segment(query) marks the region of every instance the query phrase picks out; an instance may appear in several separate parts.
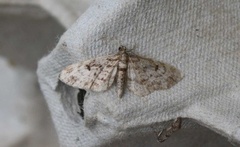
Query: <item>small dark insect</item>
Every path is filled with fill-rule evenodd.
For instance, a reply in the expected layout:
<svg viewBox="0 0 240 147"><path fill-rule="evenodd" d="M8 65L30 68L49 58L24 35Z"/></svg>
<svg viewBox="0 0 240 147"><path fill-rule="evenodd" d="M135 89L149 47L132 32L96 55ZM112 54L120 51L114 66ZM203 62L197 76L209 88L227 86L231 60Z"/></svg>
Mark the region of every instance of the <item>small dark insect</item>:
<svg viewBox="0 0 240 147"><path fill-rule="evenodd" d="M63 47L67 47L67 43L65 42L63 42L62 45Z"/></svg>
<svg viewBox="0 0 240 147"><path fill-rule="evenodd" d="M84 108L83 103L84 105L84 99L86 92L85 90L81 89L79 89L79 91L77 95L77 99L80 110L81 111L77 113L84 119Z"/></svg>
<svg viewBox="0 0 240 147"><path fill-rule="evenodd" d="M167 128L166 128L159 132L156 132L154 131L157 136L157 138L158 142L162 143L163 142L169 138L172 134L181 128L182 119L183 118L179 117L177 118L172 122L171 126L170 126Z"/></svg>

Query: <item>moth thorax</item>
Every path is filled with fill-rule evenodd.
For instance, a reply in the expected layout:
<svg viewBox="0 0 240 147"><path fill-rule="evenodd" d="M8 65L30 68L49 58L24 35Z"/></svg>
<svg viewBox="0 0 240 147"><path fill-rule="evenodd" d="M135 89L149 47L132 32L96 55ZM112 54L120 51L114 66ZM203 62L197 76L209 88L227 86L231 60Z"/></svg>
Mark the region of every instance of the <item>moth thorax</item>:
<svg viewBox="0 0 240 147"><path fill-rule="evenodd" d="M119 64L119 65L120 70L122 68L126 69L127 67L127 63L128 55L125 53L123 53L120 59Z"/></svg>

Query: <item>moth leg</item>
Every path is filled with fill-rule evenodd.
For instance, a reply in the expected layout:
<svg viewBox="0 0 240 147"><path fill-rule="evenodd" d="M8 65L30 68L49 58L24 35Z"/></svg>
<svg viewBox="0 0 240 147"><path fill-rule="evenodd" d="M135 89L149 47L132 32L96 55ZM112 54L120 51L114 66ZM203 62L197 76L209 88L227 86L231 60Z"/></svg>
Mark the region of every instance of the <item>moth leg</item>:
<svg viewBox="0 0 240 147"><path fill-rule="evenodd" d="M176 118L172 124L172 127L174 132L180 129L181 127L182 122L182 118L181 117L177 117L179 118Z"/></svg>
<svg viewBox="0 0 240 147"><path fill-rule="evenodd" d="M170 127L164 129L158 133L158 132L156 133L158 142L162 143L163 142L169 138L172 134L181 128L182 119L183 118L179 117L177 118L172 122L171 126L168 126Z"/></svg>

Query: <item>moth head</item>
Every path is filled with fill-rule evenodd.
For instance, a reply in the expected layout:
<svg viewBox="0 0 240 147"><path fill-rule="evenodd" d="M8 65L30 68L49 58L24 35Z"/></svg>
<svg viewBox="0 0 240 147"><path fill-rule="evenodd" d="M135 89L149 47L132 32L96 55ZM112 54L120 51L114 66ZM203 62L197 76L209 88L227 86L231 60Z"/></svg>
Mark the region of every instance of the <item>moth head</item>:
<svg viewBox="0 0 240 147"><path fill-rule="evenodd" d="M119 49L120 52L126 52L127 48L124 46L120 46Z"/></svg>

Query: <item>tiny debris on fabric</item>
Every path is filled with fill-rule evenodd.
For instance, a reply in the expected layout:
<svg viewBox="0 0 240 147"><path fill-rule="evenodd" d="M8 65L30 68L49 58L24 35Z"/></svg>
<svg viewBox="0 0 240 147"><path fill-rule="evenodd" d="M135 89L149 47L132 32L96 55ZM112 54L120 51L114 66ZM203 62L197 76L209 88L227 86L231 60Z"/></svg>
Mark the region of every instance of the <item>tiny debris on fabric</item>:
<svg viewBox="0 0 240 147"><path fill-rule="evenodd" d="M157 90L161 90L168 89L172 87L182 79L180 71L176 68L169 64L157 61L152 60L152 59L139 56L127 50L125 46L120 46L117 54L113 55L105 56L92 59L70 65L65 68L60 74L59 79L66 84L77 88L84 89L89 89L95 91L104 91L110 88L116 78L117 88L117 93L119 98L121 98L124 92L124 87L126 87L136 95L142 97L147 95Z"/></svg>

